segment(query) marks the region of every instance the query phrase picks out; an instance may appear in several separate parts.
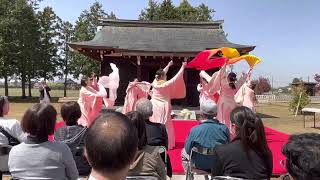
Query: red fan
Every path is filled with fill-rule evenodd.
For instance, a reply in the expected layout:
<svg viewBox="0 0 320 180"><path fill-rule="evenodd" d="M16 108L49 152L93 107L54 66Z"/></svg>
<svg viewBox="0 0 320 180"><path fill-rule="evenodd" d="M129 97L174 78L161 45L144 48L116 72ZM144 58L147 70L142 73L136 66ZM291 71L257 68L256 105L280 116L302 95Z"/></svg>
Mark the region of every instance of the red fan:
<svg viewBox="0 0 320 180"><path fill-rule="evenodd" d="M207 70L216 68L221 67L226 63L227 59L223 57L218 57L210 58L217 53L218 53L219 50L206 50L201 52L194 58L194 59L187 64L186 68L191 68L199 70Z"/></svg>

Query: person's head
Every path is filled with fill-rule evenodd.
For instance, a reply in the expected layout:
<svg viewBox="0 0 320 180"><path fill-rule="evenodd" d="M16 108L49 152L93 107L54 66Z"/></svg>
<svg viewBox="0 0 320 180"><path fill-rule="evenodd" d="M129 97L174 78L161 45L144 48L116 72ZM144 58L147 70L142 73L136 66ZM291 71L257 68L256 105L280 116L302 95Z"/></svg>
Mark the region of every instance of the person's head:
<svg viewBox="0 0 320 180"><path fill-rule="evenodd" d="M9 111L10 107L9 109L9 102L7 97L5 96L0 96L0 117L5 117L3 116L8 115Z"/></svg>
<svg viewBox="0 0 320 180"><path fill-rule="evenodd" d="M42 80L41 83L41 85L46 85L46 81Z"/></svg>
<svg viewBox="0 0 320 180"><path fill-rule="evenodd" d="M77 125L77 122L78 120L81 116L81 111L80 107L78 103L74 101L70 101L72 102L67 102L62 105L61 108L60 113L61 111L61 115L67 126L70 126Z"/></svg>
<svg viewBox="0 0 320 180"><path fill-rule="evenodd" d="M80 81L81 86L86 87L91 84L91 79L89 77L85 76L84 75L81 79L81 83Z"/></svg>
<svg viewBox="0 0 320 180"><path fill-rule="evenodd" d="M92 125L88 130L84 140L85 142L85 154L87 159L94 171L98 173L103 176L122 173L126 175L130 165L134 160L138 148L138 142L137 131L128 117L118 112L113 112L109 111L109 112L104 113L99 117L95 121Z"/></svg>
<svg viewBox="0 0 320 180"><path fill-rule="evenodd" d="M254 81L250 81L250 89L255 90L257 83Z"/></svg>
<svg viewBox="0 0 320 180"><path fill-rule="evenodd" d="M138 135L139 142L138 144L138 148L139 150L143 148L143 147L147 145L147 141L146 128L145 122L142 115L139 112L135 111L131 111L133 112L129 112L126 114L128 118L132 121L133 125L136 127Z"/></svg>
<svg viewBox="0 0 320 180"><path fill-rule="evenodd" d="M246 107L242 106L238 107L237 107L231 112L230 117L232 124L235 129L236 135L240 140L244 148L247 152L250 148L251 149L255 150L257 153L261 153L263 155L267 155L270 151L267 144L266 139L264 128L264 126L260 118L250 109Z"/></svg>
<svg viewBox="0 0 320 180"><path fill-rule="evenodd" d="M136 111L137 111L143 116L144 120L149 120L149 119L153 114L153 106L150 100L146 98L142 98L137 101L135 107L136 105Z"/></svg>
<svg viewBox="0 0 320 180"><path fill-rule="evenodd" d="M22 130L32 136L39 138L47 138L49 134L50 135L54 134L54 128L55 126L57 113L55 109L52 105L44 103L39 103L34 105L26 111L22 118L21 124Z"/></svg>
<svg viewBox="0 0 320 180"><path fill-rule="evenodd" d="M286 158L286 167L289 173L293 179L298 180L313 180L320 179L320 134L316 133L307 133L303 134L297 135L292 135L289 139L287 143L283 147L282 152Z"/></svg>
<svg viewBox="0 0 320 180"><path fill-rule="evenodd" d="M205 101L200 104L200 108L201 116L204 118L208 119L212 119L216 117L217 113L217 106L215 102L211 100L206 100L208 101Z"/></svg>
<svg viewBox="0 0 320 180"><path fill-rule="evenodd" d="M235 84L237 80L237 76L236 73L232 72L229 73L227 78L228 78L229 85L232 89L236 89L236 85Z"/></svg>
<svg viewBox="0 0 320 180"><path fill-rule="evenodd" d="M133 82L139 82L138 78L134 78Z"/></svg>
<svg viewBox="0 0 320 180"><path fill-rule="evenodd" d="M166 78L166 74L164 70L162 69L160 69L156 71L156 75L155 76L156 80L165 80Z"/></svg>

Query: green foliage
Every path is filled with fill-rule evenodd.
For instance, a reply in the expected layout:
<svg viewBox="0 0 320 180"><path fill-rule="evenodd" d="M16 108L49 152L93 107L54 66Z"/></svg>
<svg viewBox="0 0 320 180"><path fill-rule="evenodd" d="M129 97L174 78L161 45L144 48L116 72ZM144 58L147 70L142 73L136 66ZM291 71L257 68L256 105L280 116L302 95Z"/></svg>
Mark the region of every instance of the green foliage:
<svg viewBox="0 0 320 180"><path fill-rule="evenodd" d="M103 9L102 5L98 2L95 2L90 8L88 12L88 10L84 10L81 14L76 23L75 28L74 41L80 42L81 41L87 41L92 40L97 32L97 28L100 23L101 19L106 17L116 19L115 13L111 12L109 16ZM95 74L100 74L100 63L81 54L75 52L73 53L72 54L72 58L70 62L70 71L76 79L77 78L78 78L80 74L89 75L93 72L97 73Z"/></svg>
<svg viewBox="0 0 320 180"><path fill-rule="evenodd" d="M211 21L213 20L213 16L214 10L209 8L209 7L202 3L198 7L194 7L190 5L190 4L187 0L183 0L180 4L179 6L175 7L172 2L171 0L165 0L160 4L159 4L154 0L149 0L149 2L148 7L141 11L139 18L140 20L165 21L172 21L201 22Z"/></svg>
<svg viewBox="0 0 320 180"><path fill-rule="evenodd" d="M295 112L298 106L298 111L300 112L304 107L310 103L310 99L306 91L306 89L302 83L301 84L292 88L292 95L293 97L290 103L289 107L291 111ZM301 95L301 99L300 97Z"/></svg>
<svg viewBox="0 0 320 180"><path fill-rule="evenodd" d="M37 15L38 19L38 22L40 26L40 30L41 34L40 33L39 59L38 63L39 69L39 76L45 79L51 79L58 74L59 71L55 68L59 66L58 46L60 45L58 39L59 41L59 32L61 27L60 24L60 20L51 7L46 7L42 10L44 11L39 11Z"/></svg>

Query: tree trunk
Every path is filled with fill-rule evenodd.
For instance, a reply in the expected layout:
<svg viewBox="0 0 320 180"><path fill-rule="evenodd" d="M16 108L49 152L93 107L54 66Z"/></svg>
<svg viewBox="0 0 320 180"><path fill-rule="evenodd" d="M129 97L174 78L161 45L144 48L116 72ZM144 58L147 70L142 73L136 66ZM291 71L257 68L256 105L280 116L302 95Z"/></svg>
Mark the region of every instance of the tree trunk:
<svg viewBox="0 0 320 180"><path fill-rule="evenodd" d="M4 82L5 92L5 96L9 96L8 85L8 78L6 74L4 77Z"/></svg>
<svg viewBox="0 0 320 180"><path fill-rule="evenodd" d="M27 75L23 74L21 76L21 83L22 95L22 99L25 99L26 97L25 86L26 80L26 76Z"/></svg>
<svg viewBox="0 0 320 180"><path fill-rule="evenodd" d="M30 75L28 75L28 96L31 97L32 97L32 91L31 93L32 88L31 79Z"/></svg>

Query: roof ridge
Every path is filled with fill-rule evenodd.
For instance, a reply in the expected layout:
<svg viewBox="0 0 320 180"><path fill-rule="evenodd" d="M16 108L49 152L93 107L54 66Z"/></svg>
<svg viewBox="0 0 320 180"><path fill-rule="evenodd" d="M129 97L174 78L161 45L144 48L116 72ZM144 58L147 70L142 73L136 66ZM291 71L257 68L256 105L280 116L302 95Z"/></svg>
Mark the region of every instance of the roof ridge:
<svg viewBox="0 0 320 180"><path fill-rule="evenodd" d="M135 20L115 19L101 19L101 26L106 26L135 27L141 27L162 28L186 28L207 29L222 29L222 25L224 22L223 20L219 20L207 22L187 22L167 21L147 21Z"/></svg>

